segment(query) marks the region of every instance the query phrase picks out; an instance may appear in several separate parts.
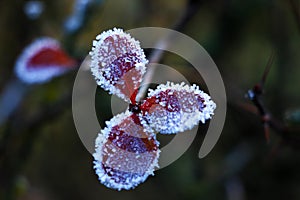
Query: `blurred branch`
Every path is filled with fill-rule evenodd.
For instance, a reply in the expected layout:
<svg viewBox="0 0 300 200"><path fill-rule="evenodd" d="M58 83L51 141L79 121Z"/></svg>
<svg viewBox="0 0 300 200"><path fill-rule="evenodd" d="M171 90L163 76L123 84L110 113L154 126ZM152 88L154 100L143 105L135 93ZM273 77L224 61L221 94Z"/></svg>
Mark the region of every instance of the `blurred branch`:
<svg viewBox="0 0 300 200"><path fill-rule="evenodd" d="M295 0L290 0L288 1L290 5L290 7L291 9L297 24L299 30L300 32L300 5L298 0L298 2Z"/></svg>
<svg viewBox="0 0 300 200"><path fill-rule="evenodd" d="M300 140L300 138L292 137L291 136L291 131L285 124L280 121L276 120L272 115L267 109L264 104L263 98L262 97L264 88L264 84L269 73L270 69L271 66L274 59L274 52L273 52L270 57L268 63L265 68L261 81L255 85L252 89L248 91L248 96L249 98L257 109L260 116L262 120L265 136L268 143L270 139L270 128L272 128L283 140L283 141L296 147L299 148Z"/></svg>
<svg viewBox="0 0 300 200"><path fill-rule="evenodd" d="M226 194L228 200L242 200L246 199L246 193L243 182L239 177L242 172L250 162L254 160L255 156L255 148L251 145L246 142L242 142L237 145L230 151L225 155L224 159L220 165L220 170L222 173L220 176L219 182L220 180L224 186L224 187Z"/></svg>
<svg viewBox="0 0 300 200"><path fill-rule="evenodd" d="M85 29L87 26L89 21L98 8L98 6L101 6L104 2L106 0L75 0L73 6L72 12L70 14L65 20L63 24L62 28L64 31L64 36L63 41L68 52L71 55L78 57L79 56L74 54L78 53L76 51L76 42L73 42L79 39L78 38L79 34L80 36L81 31ZM83 60L84 58L80 59Z"/></svg>
<svg viewBox="0 0 300 200"><path fill-rule="evenodd" d="M28 85L27 85L23 83L20 80L16 79L18 80L13 80L9 82L2 93L0 97L0 111L1 109L0 116L0 127L6 121L15 110L18 106L22 100L28 89Z"/></svg>
<svg viewBox="0 0 300 200"><path fill-rule="evenodd" d="M231 177L224 183L225 187L226 195L228 200L245 200L246 198L246 194L243 182L242 181L239 177L235 176L234 176L232 177Z"/></svg>
<svg viewBox="0 0 300 200"><path fill-rule="evenodd" d="M12 79L7 85L2 92L0 99L0 124L1 128L0 141L0 199L16 199L15 185L17 177L31 155L37 140L40 134L38 130L53 120L58 118L65 110L70 108L71 103L71 93L69 93L51 105L43 107L41 105L41 109L37 115L29 119L25 116L18 115L18 109L26 95L32 87L24 83L17 79ZM74 42L80 33L79 31L83 30L87 23L85 23L91 15L91 10L94 5L99 5L103 2L100 0L76 0L71 16L66 21L63 28L64 32L62 41L68 53L75 57L80 57L75 53ZM79 58L79 64L84 59Z"/></svg>
<svg viewBox="0 0 300 200"><path fill-rule="evenodd" d="M204 2L204 0L188 0L187 3L185 10L182 15L179 19L175 24L173 28L174 30L178 31L182 31L183 29L190 20L193 16L194 17L196 13L197 13L200 8L200 7Z"/></svg>
<svg viewBox="0 0 300 200"><path fill-rule="evenodd" d="M184 11L175 24L174 24L172 29L178 31L182 31L184 28L188 23L192 17L196 14L203 2L203 0L188 0ZM157 48L151 52L149 59L150 64L151 63L159 63L163 55L164 51L160 49L164 49L167 48L172 41L172 34L168 35L168 36L157 42L156 46L161 48ZM146 73L143 79L144 86L141 86L141 87L137 95L137 96L136 100L139 101L144 97L146 93L148 88L147 84L150 83L155 72L156 67L152 67L148 68Z"/></svg>
<svg viewBox="0 0 300 200"><path fill-rule="evenodd" d="M33 117L29 119L25 117L19 117L15 116L16 120L13 120L8 123L5 132L8 136L5 141L1 143L0 148L0 182L1 188L6 188L6 199L15 199L14 194L14 182L19 172L23 167L30 156L37 140L40 132L38 130L46 124L49 124L52 120L57 119L57 116L61 115L65 110L70 109L71 101L71 93L67 93L69 94L63 96L57 101L51 105L47 106L38 113ZM22 134L16 134L20 132L20 128L22 130Z"/></svg>

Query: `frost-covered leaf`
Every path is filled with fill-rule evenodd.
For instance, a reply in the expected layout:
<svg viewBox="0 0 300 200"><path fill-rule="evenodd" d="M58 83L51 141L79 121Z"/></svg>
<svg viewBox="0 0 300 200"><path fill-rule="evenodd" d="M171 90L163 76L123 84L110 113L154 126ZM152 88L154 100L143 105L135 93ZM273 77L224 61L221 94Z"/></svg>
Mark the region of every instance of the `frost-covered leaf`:
<svg viewBox="0 0 300 200"><path fill-rule="evenodd" d="M123 30L114 28L113 30L109 30L98 35L93 43L93 47L90 53L92 60L91 66L91 70L98 84L103 88L111 93L116 95L128 102L130 102L130 98L135 99L131 97L135 91L140 85L142 77L146 70L145 65L149 62L145 57L144 53L140 46L139 42L134 39L127 33L123 32Z"/></svg>
<svg viewBox="0 0 300 200"><path fill-rule="evenodd" d="M25 48L19 57L16 62L15 68L15 72L18 78L25 82L30 84L33 83L43 83L48 81L55 77L60 75L70 68L75 66L76 64L75 60L69 57L62 49L58 41L52 38L47 37L43 37L37 39Z"/></svg>
<svg viewBox="0 0 300 200"><path fill-rule="evenodd" d="M159 148L159 144L154 133L146 126L141 125L138 117L130 112L128 111L125 113L119 114L107 122L107 127L98 134L96 141L96 151L93 155L95 160L94 162L95 166L94 167L101 183L110 188L119 190L126 189L131 189L135 187L146 180L149 175L153 175L154 168L158 167L158 159L160 151Z"/></svg>
<svg viewBox="0 0 300 200"><path fill-rule="evenodd" d="M143 124L147 124L156 131L164 134L168 134L182 132L186 130L191 129L201 121L203 124L207 120L211 118L214 112L216 105L211 99L209 95L200 90L198 86L194 85L190 86L183 83L177 84L168 82L165 85L161 84L154 90L149 90L148 98L142 103L141 107L142 113L140 114Z"/></svg>

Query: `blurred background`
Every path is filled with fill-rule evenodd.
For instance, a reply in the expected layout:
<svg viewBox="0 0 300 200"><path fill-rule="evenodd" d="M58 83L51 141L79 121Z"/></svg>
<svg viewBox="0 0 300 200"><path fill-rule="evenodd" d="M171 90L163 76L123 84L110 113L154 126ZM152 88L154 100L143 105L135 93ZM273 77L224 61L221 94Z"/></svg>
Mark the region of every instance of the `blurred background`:
<svg viewBox="0 0 300 200"><path fill-rule="evenodd" d="M198 159L198 153L208 125L200 126L196 139L182 157L169 166L155 172L155 176L151 177L134 190L118 192L107 188L99 183L93 169L93 158L81 143L73 122L71 106L72 102L71 95L77 68L44 84L28 85L24 83L16 93L21 99L12 112L0 126L0 199L36 200L65 199L144 199L211 199L221 200L300 199L300 149L300 80L300 0L198 0L152 0L86 0L18 1L1 0L0 8L0 98L3 99L9 85L18 81L14 73L15 62L25 47L38 37L47 36L57 39L68 54L80 62L90 51L93 39L102 31L116 27L127 29L148 26L171 28L178 30L199 42L213 58L221 73L225 84L228 101L228 110L225 124L221 137L211 153L203 159ZM205 85L186 61L170 53L165 53L160 62L178 70L190 81L200 84L205 90ZM266 115L259 114L257 107L247 96L247 91L260 81L272 52L274 56L273 63L263 88L262 100ZM100 124L111 118L110 97L104 90L98 89L96 95L96 107ZM172 136L159 136L162 146L172 139ZM268 121L271 114L273 121ZM0 112L6 112L4 107ZM265 138L269 133L270 139ZM151 51L146 51L147 56Z"/></svg>

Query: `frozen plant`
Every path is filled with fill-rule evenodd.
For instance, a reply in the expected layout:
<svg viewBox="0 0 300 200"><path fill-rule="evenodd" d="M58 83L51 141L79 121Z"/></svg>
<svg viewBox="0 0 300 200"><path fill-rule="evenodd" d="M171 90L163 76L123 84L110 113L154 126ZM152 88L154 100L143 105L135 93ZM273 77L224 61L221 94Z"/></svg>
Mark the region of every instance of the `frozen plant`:
<svg viewBox="0 0 300 200"><path fill-rule="evenodd" d="M96 149L94 155L94 167L101 183L110 188L119 190L126 189L131 189L135 187L146 180L149 175L154 175L154 170L158 168L159 148L159 143L156 138L156 133L167 134L173 134L191 129L201 121L202 123L211 118L217 105L211 99L209 95L200 90L196 84L190 86L184 83L177 84L169 82L159 85L155 90L149 89L148 96L146 99L139 101L135 100L143 77L146 71L147 60L139 42L120 29L114 28L113 30L109 30L97 36L90 53L92 61L91 66L92 73L95 77L97 84L110 93L116 95L129 103L129 110L114 117L106 123L106 127L99 133L95 143Z"/></svg>

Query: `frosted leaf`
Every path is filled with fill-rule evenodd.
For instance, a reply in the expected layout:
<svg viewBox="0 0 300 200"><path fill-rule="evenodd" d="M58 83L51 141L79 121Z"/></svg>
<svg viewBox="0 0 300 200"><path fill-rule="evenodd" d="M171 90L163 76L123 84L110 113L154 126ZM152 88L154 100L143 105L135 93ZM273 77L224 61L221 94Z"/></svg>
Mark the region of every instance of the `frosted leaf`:
<svg viewBox="0 0 300 200"><path fill-rule="evenodd" d="M144 100L140 108L142 112L139 117L142 119L142 124L147 124L156 131L165 134L169 134L173 133L182 132L186 130L191 129L201 121L203 124L207 120L211 118L215 111L216 105L211 99L209 95L200 90L198 86L196 85L189 86L184 84L185 83L177 84L168 82L165 85L161 84L154 90L150 89L148 94L148 98Z"/></svg>
<svg viewBox="0 0 300 200"><path fill-rule="evenodd" d="M23 82L31 84L34 83L42 83L46 82L50 80L54 77L58 76L62 74L72 67L76 66L76 62L71 58L62 50L58 41L54 39L46 37L44 37L35 40L35 41L25 48L17 60L15 66L15 72L18 78L22 80Z"/></svg>
<svg viewBox="0 0 300 200"><path fill-rule="evenodd" d="M96 151L93 155L95 160L94 163L94 167L101 183L110 188L119 190L126 189L131 189L135 187L146 180L149 175L153 175L154 168L158 167L158 159L160 151L158 147L159 143L156 139L155 135L149 127L141 125L138 117L130 112L128 111L125 113L119 114L106 123L107 127L98 134L96 141Z"/></svg>
<svg viewBox="0 0 300 200"><path fill-rule="evenodd" d="M116 95L128 102L130 102L130 99L135 91L140 85L142 77L146 70L146 65L148 61L145 57L144 53L140 46L139 42L134 39L127 33L126 33L121 29L114 28L113 30L109 30L100 34L96 38L93 42L93 47L90 53L92 61L91 64L91 70L98 84L104 89L108 91L112 94Z"/></svg>

